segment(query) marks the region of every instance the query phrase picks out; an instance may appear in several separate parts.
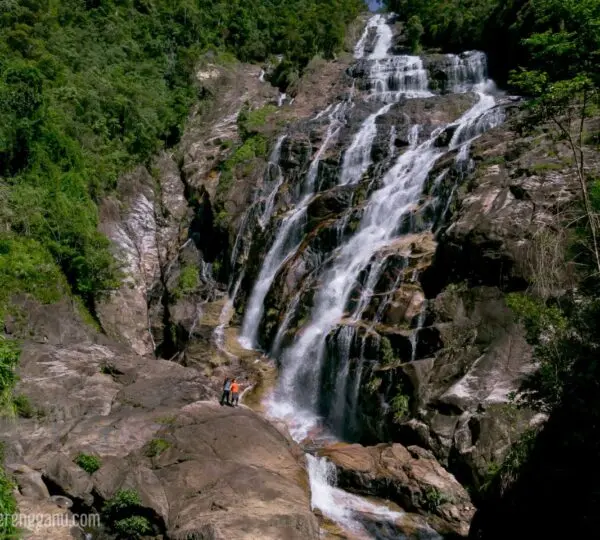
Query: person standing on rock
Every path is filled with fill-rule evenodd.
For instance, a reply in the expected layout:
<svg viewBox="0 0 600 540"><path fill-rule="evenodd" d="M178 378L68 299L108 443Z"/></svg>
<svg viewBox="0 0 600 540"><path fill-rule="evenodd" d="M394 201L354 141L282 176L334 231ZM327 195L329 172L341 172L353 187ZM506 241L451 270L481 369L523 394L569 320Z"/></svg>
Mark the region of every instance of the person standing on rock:
<svg viewBox="0 0 600 540"><path fill-rule="evenodd" d="M239 385L236 380L237 379L233 378L231 384L231 397L232 395L231 404L233 406L238 406L239 398Z"/></svg>
<svg viewBox="0 0 600 540"><path fill-rule="evenodd" d="M231 404L230 400L230 396L232 381L227 377L224 382L222 396L220 402L221 406L223 406L226 402L229 406Z"/></svg>

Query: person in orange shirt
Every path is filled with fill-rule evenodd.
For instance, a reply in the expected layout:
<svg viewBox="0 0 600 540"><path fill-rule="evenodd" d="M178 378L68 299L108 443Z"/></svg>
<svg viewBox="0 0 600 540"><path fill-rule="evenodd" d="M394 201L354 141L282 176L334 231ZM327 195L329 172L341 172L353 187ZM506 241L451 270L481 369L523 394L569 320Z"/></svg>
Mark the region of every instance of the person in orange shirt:
<svg viewBox="0 0 600 540"><path fill-rule="evenodd" d="M231 405L234 406L238 406L239 398L239 389L240 391L239 385L236 379L234 377L231 382L230 393L231 391Z"/></svg>

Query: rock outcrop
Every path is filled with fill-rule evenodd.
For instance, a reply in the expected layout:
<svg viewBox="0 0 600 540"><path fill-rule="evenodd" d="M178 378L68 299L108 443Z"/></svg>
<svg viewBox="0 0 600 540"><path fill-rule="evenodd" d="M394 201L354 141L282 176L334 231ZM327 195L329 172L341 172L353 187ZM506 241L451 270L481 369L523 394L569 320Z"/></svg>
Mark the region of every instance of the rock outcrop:
<svg viewBox="0 0 600 540"><path fill-rule="evenodd" d="M432 453L415 446L405 447L399 444L382 444L372 447L355 445L336 445L322 449L319 453L333 462L338 470L337 481L339 487L359 494L391 500L407 511L420 513L426 515L428 523L438 532L445 537L467 537L470 522L475 510L467 493L460 483L438 463Z"/></svg>
<svg viewBox="0 0 600 540"><path fill-rule="evenodd" d="M188 538L192 535L229 538L318 538L318 528L309 506L310 495L302 453L289 437L246 408L221 407L218 403L219 391L211 386L211 380L196 370L169 361L136 355L125 348L90 340L77 343L64 338L61 344L30 343L24 348L19 369L20 381L17 391L28 396L34 415L17 423L3 421L2 430L8 471L13 473L19 488L20 510L48 507L60 512L48 496L59 495L68 497L78 509L98 510L121 489L135 490L140 496L143 515L149 518L156 530L170 538ZM91 475L73 461L80 454L98 456L101 467Z"/></svg>

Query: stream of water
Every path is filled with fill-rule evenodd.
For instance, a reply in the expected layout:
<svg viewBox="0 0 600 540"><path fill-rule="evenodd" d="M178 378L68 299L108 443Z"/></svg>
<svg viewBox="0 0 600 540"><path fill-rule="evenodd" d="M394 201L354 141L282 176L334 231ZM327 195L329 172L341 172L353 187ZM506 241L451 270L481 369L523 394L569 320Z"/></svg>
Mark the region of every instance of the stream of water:
<svg viewBox="0 0 600 540"><path fill-rule="evenodd" d="M418 123L409 128L409 146L395 158L395 151L390 153L395 161L379 180L365 203L359 224L329 257L319 270L318 283L309 311L291 343L283 348L282 338L299 304L299 293L289 307L276 334L272 355L276 353L280 368L279 383L266 403L268 415L286 422L294 439L300 442L325 426L330 429L323 441L337 439L336 427L352 421L363 367L356 368L351 379L349 365L350 345L354 336L353 324L360 322L369 303L386 261L385 250L402 235L431 231L433 224L415 225L412 216L422 196L425 183L439 158L450 151L456 151L456 162L467 162L471 141L503 121L502 110L496 106L496 90L493 82L487 79L485 54L471 51L460 55L447 55L445 68L448 90L454 93L474 93L475 103L456 121L428 132ZM373 163L372 150L378 131L378 121L404 99L428 99L434 95L429 88L428 72L421 57L389 54L393 38L388 16L375 15L370 20L355 49L355 58L367 71L364 100L378 108L363 121L343 156L337 185L357 185ZM303 237L308 205L316 193L319 162L342 127L350 106L349 100L330 106L312 120L327 120L327 129L321 145L313 157L295 205L281 219L246 306L240 341L246 348L256 348L265 300L278 272L299 247ZM373 532L360 516L371 515L381 522L397 523L402 514L344 492L335 486L335 467L324 459L307 455L313 506L356 538L398 538L397 533ZM324 418L319 408L328 336L336 334L338 359L334 379L334 392L328 417ZM412 355L415 359L419 329L425 319L425 303L411 339ZM452 129L453 134L448 145L440 148L438 137L447 129ZM350 298L361 276L365 276L359 299L351 304ZM454 193L454 188L447 199L434 202L445 212ZM397 131L395 125L389 134L391 148ZM277 190L284 180L282 175L276 182ZM411 222L408 232L401 226ZM436 534L429 530L429 538L437 538ZM342 321L349 321L350 326L340 326ZM443 180L443 172L436 181Z"/></svg>

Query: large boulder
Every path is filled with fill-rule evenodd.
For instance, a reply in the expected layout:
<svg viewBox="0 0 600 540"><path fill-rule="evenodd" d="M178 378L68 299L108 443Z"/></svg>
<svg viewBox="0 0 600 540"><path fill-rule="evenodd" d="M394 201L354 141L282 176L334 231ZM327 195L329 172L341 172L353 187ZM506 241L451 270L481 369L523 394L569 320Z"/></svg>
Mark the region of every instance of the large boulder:
<svg viewBox="0 0 600 540"><path fill-rule="evenodd" d="M305 539L318 537L318 527L310 509L307 476L301 461L302 454L290 439L248 409L223 407L213 401L193 403L180 409L162 409L157 413L123 411L106 419L88 419L64 438L59 452L51 456L42 469L56 487L76 500L92 505L92 493L104 500L109 500L121 489L135 490L140 496L143 506L169 538L188 538L192 535L212 534L214 538L226 538L232 535L240 538ZM93 452L102 460L102 467L90 476L71 461L80 451ZM126 437L136 444L126 443Z"/></svg>
<svg viewBox="0 0 600 540"><path fill-rule="evenodd" d="M438 463L432 453L415 446L405 447L399 444L381 444L371 447L352 445L334 445L321 450L320 455L326 457L334 463L338 471L337 480L340 487L359 494L384 498L395 502L408 511L421 513L428 516L428 521L440 534L467 537L470 522L475 510L468 494L458 481Z"/></svg>

